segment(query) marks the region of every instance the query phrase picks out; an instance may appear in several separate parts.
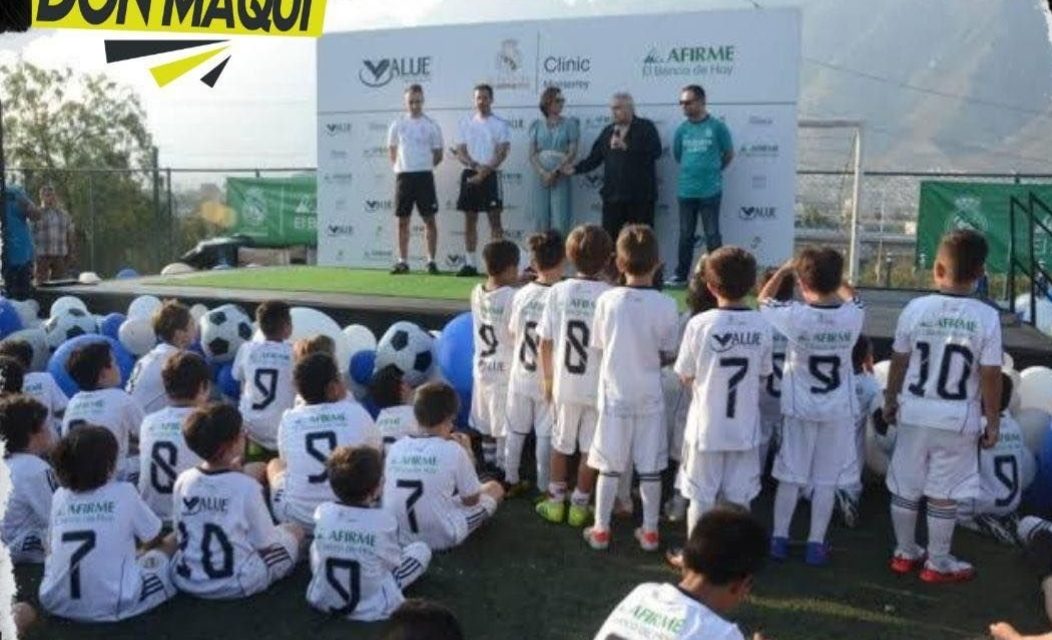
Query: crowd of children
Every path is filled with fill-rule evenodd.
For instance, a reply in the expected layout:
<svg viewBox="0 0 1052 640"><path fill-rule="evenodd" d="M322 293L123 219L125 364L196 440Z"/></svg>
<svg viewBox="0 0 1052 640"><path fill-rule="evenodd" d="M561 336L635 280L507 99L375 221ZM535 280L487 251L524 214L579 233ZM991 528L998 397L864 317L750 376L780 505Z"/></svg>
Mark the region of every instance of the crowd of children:
<svg viewBox="0 0 1052 640"><path fill-rule="evenodd" d="M985 486L1004 475L986 468L974 449L1020 445L1000 427L1011 391L1003 392L1000 324L996 311L970 295L985 269L986 241L971 231L955 231L943 238L933 271L937 293L915 299L901 312L885 394L872 374L873 352L862 331L865 310L843 278L843 258L831 248L809 248L762 279L755 309L749 299L759 280L756 259L744 249L726 246L707 254L691 280L685 315L654 280L661 267L657 238L648 226L628 225L615 241L598 226L584 225L563 238L554 230L529 238L532 279L520 287L519 249L512 241L494 241L482 252L487 276L470 294L475 333L471 430L457 430L458 394L442 381L411 389L394 366L377 371L368 391L380 412L375 418L349 394L327 338L287 343L293 327L288 304L276 300L259 305L255 317L264 339L241 346L232 368L242 388L238 407L214 401L210 366L187 348L196 338L196 324L185 305L167 301L153 317L160 344L139 361L125 391L109 345L94 342L73 351L66 367L80 390L68 402L47 374L22 374L33 356L25 342L0 343L0 428L15 489L1 531L15 561L45 564L39 604L50 614L80 621L118 621L148 611L181 591L200 598L235 599L262 592L309 556L308 604L320 611L359 620L395 619L404 628L433 629L433 637L462 637L447 611L403 598L403 589L426 572L434 552L456 547L494 514L502 500L529 492L520 469L527 441L534 438L539 517L581 529L587 545L599 551L611 545L611 517L635 479L643 513L634 537L644 551L658 550L663 481L675 477L667 515L686 522L687 544L669 559L683 570L680 585L641 584L613 611L596 638L652 638L649 626L678 615L678 637L742 637L722 616L745 597L766 557L785 562L791 554L790 523L801 496L812 502L804 562L817 567L831 562L826 530L837 506L849 526L857 522L865 422L898 429L887 479L895 543L890 568L933 583L972 578L972 565L951 555L951 538L959 517L970 526L1022 541L1050 538L1047 522L1005 520L1018 504L1018 487ZM747 513L769 466L776 485L772 534ZM917 545L914 530L923 504L929 535L926 549ZM668 404L670 374L683 386ZM640 619L640 606L656 614Z"/></svg>

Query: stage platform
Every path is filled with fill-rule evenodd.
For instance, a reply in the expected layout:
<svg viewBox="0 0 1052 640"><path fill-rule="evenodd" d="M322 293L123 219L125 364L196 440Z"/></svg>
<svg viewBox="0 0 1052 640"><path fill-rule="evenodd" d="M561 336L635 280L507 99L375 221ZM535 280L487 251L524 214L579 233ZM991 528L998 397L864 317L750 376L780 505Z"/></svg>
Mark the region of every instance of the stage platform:
<svg viewBox="0 0 1052 640"><path fill-rule="evenodd" d="M473 281L457 280L457 285L463 286L464 296L456 298L436 298L407 295L378 295L376 286L369 288L369 293L322 291L277 290L273 286L276 278L268 278L269 269L250 270L262 282L269 282L266 289L213 286L221 277L216 271L161 278L157 277L104 281L96 285L63 284L38 288L38 298L44 311L60 295L74 295L82 299L94 313L125 312L132 299L138 295L151 294L161 298L177 298L189 304L202 303L210 308L227 303L240 304L251 314L260 302L277 297L287 300L291 305L314 307L328 314L342 326L353 323L363 324L379 336L392 323L399 320L413 321L428 329L441 329L450 318L469 309L468 292ZM908 301L925 292L912 290L860 289L860 295L866 304L866 332L873 341L878 360L888 358L898 315ZM1004 327L1004 346L1014 359L1018 369L1052 363L1052 340L1026 324ZM440 277L435 286L450 290L450 277ZM238 276L250 271L240 268Z"/></svg>

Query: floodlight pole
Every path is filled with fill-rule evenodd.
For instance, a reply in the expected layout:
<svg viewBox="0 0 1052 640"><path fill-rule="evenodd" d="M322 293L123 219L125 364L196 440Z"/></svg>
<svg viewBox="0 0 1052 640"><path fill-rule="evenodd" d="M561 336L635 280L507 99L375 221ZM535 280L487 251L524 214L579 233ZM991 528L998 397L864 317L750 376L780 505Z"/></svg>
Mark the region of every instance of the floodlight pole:
<svg viewBox="0 0 1052 640"><path fill-rule="evenodd" d="M859 217L860 207L863 140L861 123L856 130L854 149L854 157L853 164L854 171L852 191L851 221L849 253L849 265L848 280L853 285L857 285L859 273L860 223Z"/></svg>

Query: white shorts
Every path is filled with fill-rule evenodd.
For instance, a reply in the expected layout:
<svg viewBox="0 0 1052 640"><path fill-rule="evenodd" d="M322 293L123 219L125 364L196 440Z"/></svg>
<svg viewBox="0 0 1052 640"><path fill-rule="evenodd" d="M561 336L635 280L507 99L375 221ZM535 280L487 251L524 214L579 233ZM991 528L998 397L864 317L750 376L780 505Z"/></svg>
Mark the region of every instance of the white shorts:
<svg viewBox="0 0 1052 640"><path fill-rule="evenodd" d="M449 515L444 526L430 527L422 524L420 534L416 535L414 541L418 540L423 542L433 550L438 551L449 549L462 544L470 534L480 527L495 514L498 506L496 501L489 495L481 493L477 504L471 507L461 506Z"/></svg>
<svg viewBox="0 0 1052 640"><path fill-rule="evenodd" d="M757 448L738 451L700 451L693 447L687 447L684 451L684 459L681 466L680 483L680 492L686 498L708 504L715 504L720 497L725 501L747 507L760 491L760 480L761 470Z"/></svg>
<svg viewBox="0 0 1052 640"><path fill-rule="evenodd" d="M43 541L47 539L47 529L25 533L10 541L4 542L7 546L12 562L16 564L43 564L46 555Z"/></svg>
<svg viewBox="0 0 1052 640"><path fill-rule="evenodd" d="M277 452L277 438L278 424L259 417L254 418L246 418L244 422L244 427L247 439L251 442L264 449L271 452Z"/></svg>
<svg viewBox="0 0 1052 640"><path fill-rule="evenodd" d="M849 486L857 482L860 476L860 466L855 441L855 429L852 421L841 422L817 422L784 416L781 440L771 474L780 481L804 485L831 487Z"/></svg>
<svg viewBox="0 0 1052 640"><path fill-rule="evenodd" d="M503 437L506 424L507 385L476 385L472 395L472 402L470 418L471 426L483 435L496 438Z"/></svg>
<svg viewBox="0 0 1052 640"><path fill-rule="evenodd" d="M293 523L305 528L309 532L313 532L314 526L313 514L318 506L296 501L290 499L285 490L287 471L282 471L275 478L270 487L270 500L272 512L279 523Z"/></svg>
<svg viewBox="0 0 1052 640"><path fill-rule="evenodd" d="M624 473L631 470L630 460L639 474L659 473L667 467L668 461L667 429L663 412L638 415L624 415L600 409L595 436L586 462L589 466L603 473Z"/></svg>
<svg viewBox="0 0 1052 640"><path fill-rule="evenodd" d="M895 447L888 469L886 484L891 493L912 501L917 501L923 496L939 500L968 500L978 498L980 494L980 477L978 467L978 435L903 424L899 425Z"/></svg>
<svg viewBox="0 0 1052 640"><path fill-rule="evenodd" d="M352 611L346 615L347 619L367 622L388 619L392 614L405 600L402 590L423 575L430 563L432 555L428 546L422 542L414 542L402 548L399 564L391 572L378 575L363 572L359 575L360 581L361 593L370 595L360 598ZM307 601L313 608L328 614L334 609L345 606L347 602L330 584L324 570L313 575L307 590Z"/></svg>
<svg viewBox="0 0 1052 640"><path fill-rule="evenodd" d="M553 417L552 405L541 399L513 392L509 392L506 407L506 432L513 432L520 435L527 435L533 431L537 437L549 437L552 431Z"/></svg>
<svg viewBox="0 0 1052 640"><path fill-rule="evenodd" d="M113 607L94 603L94 612L86 609L84 600L72 600L68 598L68 590L64 587L56 593L48 594L41 594L41 604L44 609L53 615L80 622L112 622L133 618L153 609L175 596L177 592L171 577L171 559L164 553L158 550L151 550L138 557L134 566L124 569L139 573L139 580L124 580L122 584L131 586L131 591L123 590L118 600ZM50 596L60 596L60 601L54 602Z"/></svg>
<svg viewBox="0 0 1052 640"><path fill-rule="evenodd" d="M185 580L176 572L176 583L180 590L200 598L228 600L245 598L264 591L272 584L290 574L299 558L299 545L295 536L283 526L277 526L276 531L277 542L248 556L242 564L235 568L235 575L221 580Z"/></svg>
<svg viewBox="0 0 1052 640"><path fill-rule="evenodd" d="M579 450L584 455L590 450L595 434L598 417L598 411L594 406L570 403L554 404L554 422L552 432L552 448L563 455L571 456Z"/></svg>

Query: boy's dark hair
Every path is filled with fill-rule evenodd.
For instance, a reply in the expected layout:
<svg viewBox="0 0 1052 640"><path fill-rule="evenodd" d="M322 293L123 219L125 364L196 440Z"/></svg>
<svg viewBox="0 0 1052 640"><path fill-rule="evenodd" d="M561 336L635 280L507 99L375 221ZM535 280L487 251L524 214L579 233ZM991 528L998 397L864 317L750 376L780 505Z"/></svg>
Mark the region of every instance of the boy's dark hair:
<svg viewBox="0 0 1052 640"><path fill-rule="evenodd" d="M459 410L459 399L455 390L449 385L443 382L432 382L423 385L417 389L414 404L414 415L419 425L423 428L431 428L436 427L456 416Z"/></svg>
<svg viewBox="0 0 1052 640"><path fill-rule="evenodd" d="M710 292L707 286L705 270L706 258L703 257L699 263L699 267L691 276L685 297L685 302L692 317L710 309L717 308L718 302L714 295Z"/></svg>
<svg viewBox="0 0 1052 640"><path fill-rule="evenodd" d="M948 272L949 277L956 283L965 283L979 279L983 273L988 252L988 244L985 238L976 231L968 229L958 229L943 236L939 246L938 254Z"/></svg>
<svg viewBox="0 0 1052 640"><path fill-rule="evenodd" d="M421 599L409 599L402 603L391 615L383 640L464 640L463 632L454 614L447 608L437 603Z"/></svg>
<svg viewBox="0 0 1052 640"><path fill-rule="evenodd" d="M97 390L101 373L110 366L113 360L113 355L110 345L104 340L87 344L77 348L70 355L66 365L67 372L81 390L88 391Z"/></svg>
<svg viewBox="0 0 1052 640"><path fill-rule="evenodd" d="M355 505L364 503L380 484L383 473L383 464L381 453L369 446L354 447L344 446L336 449L331 453L326 464L330 484L334 493L342 503Z"/></svg>
<svg viewBox="0 0 1052 640"><path fill-rule="evenodd" d="M742 508L727 505L718 507L706 513L697 523L683 550L683 564L686 569L703 575L709 583L719 586L754 575L763 567L769 551L770 542L766 528Z"/></svg>
<svg viewBox="0 0 1052 640"><path fill-rule="evenodd" d="M756 281L756 261L753 255L740 247L732 246L723 246L708 254L705 260L704 272L706 283L710 285L724 297L730 299L740 299L745 297L754 286Z"/></svg>
<svg viewBox="0 0 1052 640"><path fill-rule="evenodd" d="M852 362L854 371L856 374L861 372L866 359L872 352L872 344L870 339L864 334L860 334L852 350Z"/></svg>
<svg viewBox="0 0 1052 640"><path fill-rule="evenodd" d="M29 342L21 339L6 339L0 342L0 356L4 356L12 358L20 362L26 371L30 370L32 366L34 352Z"/></svg>
<svg viewBox="0 0 1052 640"><path fill-rule="evenodd" d="M405 94L418 93L423 94L423 89L421 85L416 83L414 83L407 86L405 90Z"/></svg>
<svg viewBox="0 0 1052 640"><path fill-rule="evenodd" d="M158 338L170 344L176 332L182 330L187 330L190 324L194 322L192 314L187 306L175 300L168 300L153 314L152 321L153 329Z"/></svg>
<svg viewBox="0 0 1052 640"><path fill-rule="evenodd" d="M268 300L263 302L257 307L255 315L257 323L263 335L269 340L278 340L282 339L281 333L292 324L289 304L281 300Z"/></svg>
<svg viewBox="0 0 1052 640"><path fill-rule="evenodd" d="M7 454L25 451L32 436L42 429L47 428L46 424L49 414L48 409L35 399L26 395L19 394L8 396L0 399L0 435L6 443Z"/></svg>
<svg viewBox="0 0 1052 640"><path fill-rule="evenodd" d="M704 90L700 85L695 84L691 84L684 87L680 92L691 92L697 100L698 99L704 101L706 97L706 94Z"/></svg>
<svg viewBox="0 0 1052 640"><path fill-rule="evenodd" d="M24 381L25 369L19 360L10 357L0 356L0 395L13 394L17 394L22 392Z"/></svg>
<svg viewBox="0 0 1052 640"><path fill-rule="evenodd" d="M1014 388L1014 383L1012 378L1006 373L1003 370L1001 374L1002 384L1002 389L1000 405L1000 412L1003 412L1007 410L1010 404Z"/></svg>
<svg viewBox="0 0 1052 640"><path fill-rule="evenodd" d="M773 299L781 301L790 301L793 297L795 284L794 279L790 277L782 278L779 288L774 292ZM760 280L760 288L762 289L767 283L779 270L773 267L765 270Z"/></svg>
<svg viewBox="0 0 1052 640"><path fill-rule="evenodd" d="M531 235L527 241L533 261L540 270L548 270L557 266L565 259L565 246L562 236L557 230L550 229L543 232Z"/></svg>
<svg viewBox="0 0 1052 640"><path fill-rule="evenodd" d="M309 354L296 363L293 374L295 384L298 392L305 402L312 405L327 402L326 390L331 382L340 380L340 374L334 359L326 353L319 352Z"/></svg>
<svg viewBox="0 0 1052 640"><path fill-rule="evenodd" d="M313 353L324 353L334 357L336 352L335 341L332 337L324 334L318 334L308 338L304 338L297 341L295 346L299 349L299 357L302 358Z"/></svg>
<svg viewBox="0 0 1052 640"><path fill-rule="evenodd" d="M486 83L479 83L473 87L473 92L478 92L482 91L487 93L492 100L494 94L492 86Z"/></svg>
<svg viewBox="0 0 1052 640"><path fill-rule="evenodd" d="M616 253L619 267L628 275L641 276L649 272L659 264L659 246L656 236L650 227L642 224L632 224L624 227L619 234L616 245Z"/></svg>
<svg viewBox="0 0 1052 640"><path fill-rule="evenodd" d="M579 273L588 276L594 276L602 272L610 263L614 248L613 241L608 234L602 227L593 224L579 225L571 231L566 242L566 253L571 262Z"/></svg>
<svg viewBox="0 0 1052 640"><path fill-rule="evenodd" d="M119 448L116 436L106 428L94 425L85 425L73 429L59 442L51 453L56 475L61 485L76 493L90 491L106 484L116 466Z"/></svg>
<svg viewBox="0 0 1052 640"><path fill-rule="evenodd" d="M376 406L381 409L399 405L403 403L401 388L404 376L400 369L392 364L384 367L376 372L371 379L369 387L369 394Z"/></svg>
<svg viewBox="0 0 1052 640"><path fill-rule="evenodd" d="M204 358L196 353L188 351L180 351L169 357L161 372L162 381L167 395L170 399L178 401L190 401L196 398L203 385L211 383L211 370Z"/></svg>
<svg viewBox="0 0 1052 640"><path fill-rule="evenodd" d="M811 246L803 249L796 260L796 267L797 275L802 284L820 295L826 295L834 293L841 287L843 280L844 259L841 253L835 249L828 247L817 247Z"/></svg>
<svg viewBox="0 0 1052 640"><path fill-rule="evenodd" d="M190 450L206 461L213 461L225 446L239 438L243 424L242 416L236 407L222 403L213 403L193 411L185 420L182 427L183 436Z"/></svg>
<svg viewBox="0 0 1052 640"><path fill-rule="evenodd" d="M489 276L495 276L513 267L517 268L520 260L520 251L518 246L510 240L496 240L485 245L482 256L486 271Z"/></svg>

